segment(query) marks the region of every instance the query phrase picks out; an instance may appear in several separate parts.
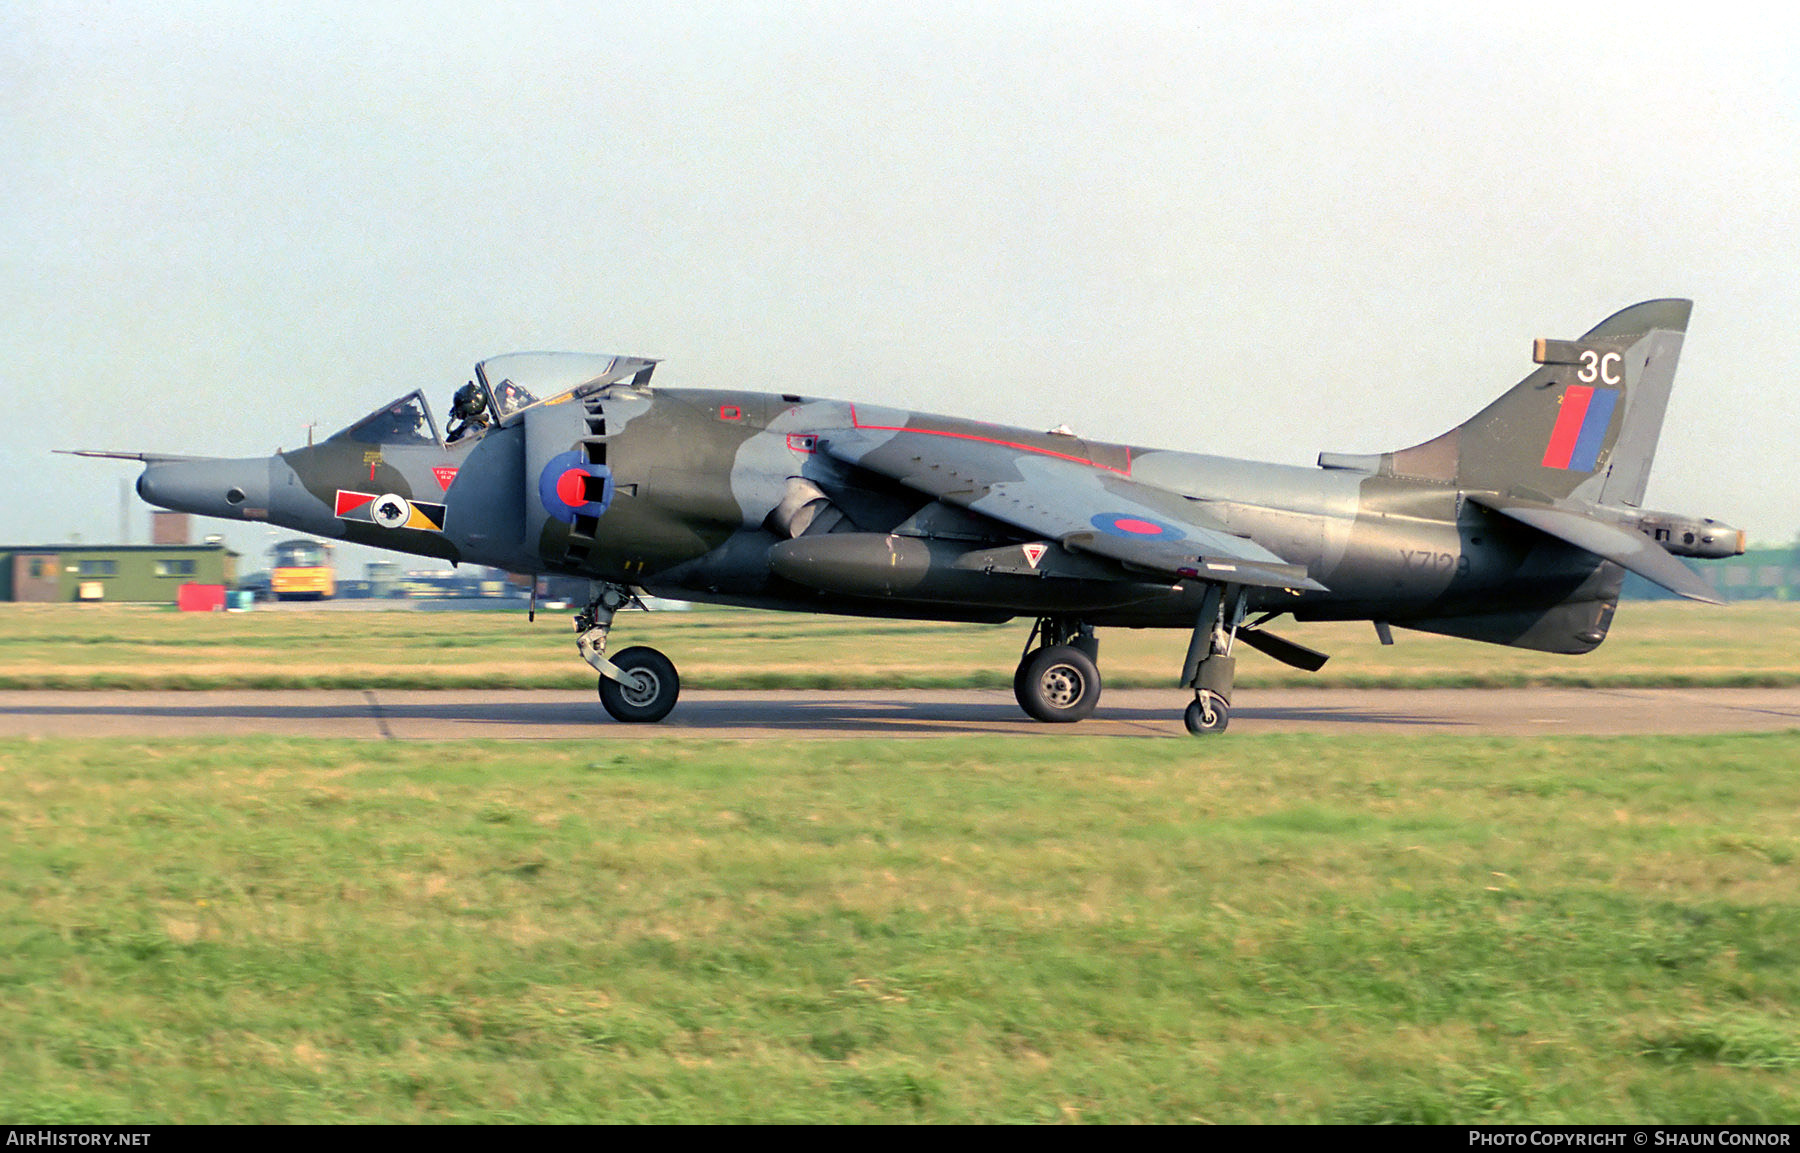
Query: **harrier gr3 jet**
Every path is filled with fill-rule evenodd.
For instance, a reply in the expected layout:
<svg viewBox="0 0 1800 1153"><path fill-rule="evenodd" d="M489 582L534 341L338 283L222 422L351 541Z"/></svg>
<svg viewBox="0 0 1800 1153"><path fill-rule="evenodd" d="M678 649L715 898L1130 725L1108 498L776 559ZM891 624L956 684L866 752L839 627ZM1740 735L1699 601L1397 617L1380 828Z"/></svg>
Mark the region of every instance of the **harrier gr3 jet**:
<svg viewBox="0 0 1800 1153"><path fill-rule="evenodd" d="M1179 682L1194 692L1184 720L1194 734L1227 726L1238 641L1300 669L1317 670L1326 656L1264 630L1272 619L1372 621L1385 642L1395 626L1556 653L1588 653L1606 638L1626 570L1683 596L1716 603L1715 594L1676 557L1725 557L1743 552L1743 534L1713 521L1640 508L1692 304L1669 298L1628 307L1575 340L1537 340L1532 373L1462 425L1413 448L1375 455L1322 454L1314 469L1142 448L803 395L651 388L654 359L533 352L484 360L457 397L448 439L416 390L318 444L260 459L191 458L151 453L88 453L143 461L137 492L153 505L220 518L269 522L324 537L528 574L562 574L591 580L591 602L576 617L578 651L598 671L601 703L619 721L660 721L676 703L679 677L667 657L643 646L606 653L615 612L641 594L780 610L971 622L1034 621L1013 681L1021 708L1043 722L1079 721L1101 695L1096 628L1178 628L1190 634Z"/></svg>

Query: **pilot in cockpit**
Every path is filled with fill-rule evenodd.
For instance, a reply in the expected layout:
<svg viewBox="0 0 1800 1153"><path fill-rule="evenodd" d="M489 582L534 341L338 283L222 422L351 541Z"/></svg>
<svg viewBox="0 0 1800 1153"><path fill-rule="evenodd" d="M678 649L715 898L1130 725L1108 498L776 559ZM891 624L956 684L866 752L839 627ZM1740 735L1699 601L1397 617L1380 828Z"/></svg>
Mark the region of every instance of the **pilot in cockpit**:
<svg viewBox="0 0 1800 1153"><path fill-rule="evenodd" d="M485 394L472 382L468 382L455 393L450 413L451 421L447 431L447 443L454 443L465 437L485 430L488 424L487 404Z"/></svg>

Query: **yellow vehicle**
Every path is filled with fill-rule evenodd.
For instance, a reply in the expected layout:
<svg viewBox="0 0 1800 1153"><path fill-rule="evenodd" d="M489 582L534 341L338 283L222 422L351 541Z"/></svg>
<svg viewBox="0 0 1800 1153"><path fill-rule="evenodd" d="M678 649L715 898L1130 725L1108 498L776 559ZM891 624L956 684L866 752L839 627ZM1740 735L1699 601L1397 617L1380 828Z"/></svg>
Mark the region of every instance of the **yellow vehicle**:
<svg viewBox="0 0 1800 1153"><path fill-rule="evenodd" d="M277 600L318 600L335 596L335 570L329 544L314 539L295 539L278 543L272 550L270 589Z"/></svg>

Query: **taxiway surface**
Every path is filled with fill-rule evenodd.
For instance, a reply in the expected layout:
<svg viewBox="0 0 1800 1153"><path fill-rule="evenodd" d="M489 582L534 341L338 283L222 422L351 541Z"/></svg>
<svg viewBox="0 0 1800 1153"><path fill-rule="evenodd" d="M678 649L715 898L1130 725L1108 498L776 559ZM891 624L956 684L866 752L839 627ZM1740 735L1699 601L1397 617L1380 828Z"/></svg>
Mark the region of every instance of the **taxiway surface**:
<svg viewBox="0 0 1800 1153"><path fill-rule="evenodd" d="M1189 696L1178 690L1108 690L1095 716L1075 726L1046 726L1026 718L1006 690L804 691L685 691L675 711L659 726L620 725L607 718L592 693L572 691L493 691L306 690L197 692L61 691L0 692L0 734L17 736L182 737L260 734L381 740L725 738L729 739L916 738L974 734L1031 736L1058 733L1189 739L1179 717ZM1499 735L1716 733L1800 729L1800 688L1767 689L1247 690L1240 693L1231 724L1231 734L1307 731L1330 733L1453 733Z"/></svg>

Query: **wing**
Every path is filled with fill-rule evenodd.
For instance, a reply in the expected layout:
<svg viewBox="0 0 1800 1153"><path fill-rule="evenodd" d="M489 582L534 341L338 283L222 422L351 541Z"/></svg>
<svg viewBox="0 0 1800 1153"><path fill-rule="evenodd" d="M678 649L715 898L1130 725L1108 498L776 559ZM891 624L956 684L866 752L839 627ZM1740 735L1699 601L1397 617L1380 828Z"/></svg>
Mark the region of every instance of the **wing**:
<svg viewBox="0 0 1800 1153"><path fill-rule="evenodd" d="M857 427L822 435L819 447L834 458L873 471L919 492L1079 550L1178 579L1196 578L1247 585L1323 591L1325 587L1307 576L1303 566L1294 565L1250 539L1230 532L1196 501L1130 480L1123 472L1078 455L1083 443L1065 438L1059 443L1042 443L1043 437L979 425L980 434L963 430L959 421L957 428Z"/></svg>

